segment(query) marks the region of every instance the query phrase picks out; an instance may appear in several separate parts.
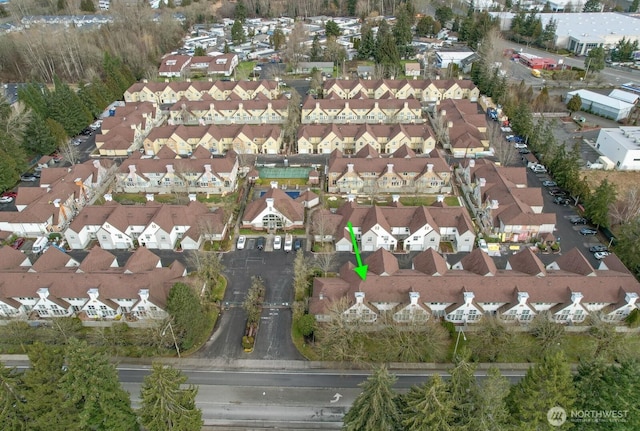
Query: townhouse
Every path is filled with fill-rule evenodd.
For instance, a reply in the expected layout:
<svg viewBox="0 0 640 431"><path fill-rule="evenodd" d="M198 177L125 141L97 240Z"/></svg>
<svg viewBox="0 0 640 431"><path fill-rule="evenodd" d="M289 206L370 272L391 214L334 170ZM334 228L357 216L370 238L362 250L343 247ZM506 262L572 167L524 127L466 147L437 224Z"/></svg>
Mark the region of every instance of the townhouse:
<svg viewBox="0 0 640 431"><path fill-rule="evenodd" d="M231 100L217 101L204 99L196 101L184 99L178 101L169 107L168 112L168 125L175 125L242 124L258 125L263 124L281 124L285 122L288 116L288 99L280 99L274 100L261 98L249 100Z"/></svg>
<svg viewBox="0 0 640 431"><path fill-rule="evenodd" d="M243 100L249 100L259 97L265 99L279 99L280 93L278 82L273 80L247 81L227 81L210 79L212 80L204 81L156 82L143 81L134 84L125 91L124 96L125 102L150 102L156 105L173 104L183 99L191 101L196 101L207 99L221 101L232 99Z"/></svg>
<svg viewBox="0 0 640 431"><path fill-rule="evenodd" d="M101 133L96 135L96 147L101 156L124 157L140 148L143 140L150 131L164 120L164 118L158 106L148 102L132 102L115 108L113 115L104 119L101 128Z"/></svg>
<svg viewBox="0 0 640 431"><path fill-rule="evenodd" d="M151 249L197 249L207 240L220 241L227 235L228 218L221 209L210 210L206 205L194 200L185 205L171 205L148 202L144 205L122 205L109 201L104 205L87 207L81 211L64 233L65 239L71 249L85 249L92 241L97 241L103 250L120 250L133 249L137 245Z"/></svg>
<svg viewBox="0 0 640 431"><path fill-rule="evenodd" d="M604 320L613 323L621 322L633 310L638 308L639 283L614 254L606 257L597 269L592 267L578 249L573 249L545 266L529 248L509 257L505 268L500 270L486 253L478 249L452 264L433 249L428 249L414 258L411 269L400 269L396 257L385 249L380 249L364 260L368 267L367 277L363 281L354 271L354 265L350 262L342 266L338 277L314 279L313 294L309 304L310 312L322 323L339 317L347 321L375 322L385 316L397 323L418 323L433 319L440 319L462 325L475 324L485 315L494 316L506 322L530 323L536 315L546 311L554 322L565 324L582 323L590 315L597 315ZM335 303L346 299L346 309L336 309Z"/></svg>
<svg viewBox="0 0 640 431"><path fill-rule="evenodd" d="M369 194L374 193L450 193L452 189L451 168L436 150L419 157L404 144L388 157L382 157L373 147L366 145L352 157L346 157L338 150L332 151L329 161L327 172L327 190L331 193Z"/></svg>
<svg viewBox="0 0 640 431"><path fill-rule="evenodd" d="M543 202L542 190L538 187L528 187L526 167L507 167L497 166L492 162L485 159L479 160L468 160L460 164L457 173L463 192L481 230L489 236L499 237L502 242L526 242L547 234L552 234L555 229L556 213L543 213Z"/></svg>
<svg viewBox="0 0 640 431"><path fill-rule="evenodd" d="M229 151L222 157L213 157L211 152L202 147L198 147L189 158L181 158L166 145L152 158L145 158L138 152L133 154L121 164L116 173L115 191L129 193L209 193L217 194L230 193L236 191L239 165L235 151Z"/></svg>
<svg viewBox="0 0 640 431"><path fill-rule="evenodd" d="M410 80L404 79L399 80L383 79L374 80L364 79L347 80L341 79L327 79L323 85L323 94L325 98L354 99L366 98L377 99L395 98L400 99L414 98L423 103L433 103L447 99L467 99L471 101L477 101L480 94L478 89L471 80L428 80L414 79Z"/></svg>
<svg viewBox="0 0 640 431"><path fill-rule="evenodd" d="M265 192L257 199L247 204L246 208L242 216L242 227L258 230L287 230L304 228L305 216L304 209L318 204L319 200L317 195L310 191L303 193L296 191L286 192L278 188L277 182L272 182L270 189Z"/></svg>
<svg viewBox="0 0 640 431"><path fill-rule="evenodd" d="M335 150L348 154L356 153L367 145L371 145L377 152L390 155L404 145L413 151L419 154L432 152L436 143L433 131L429 125L425 124L355 124L351 125L339 124L313 124L301 125L298 129L297 138L298 154L328 154Z"/></svg>
<svg viewBox="0 0 640 431"><path fill-rule="evenodd" d="M165 146L180 156L192 156L202 148L214 155L219 155L232 151L238 154L278 154L282 146L283 133L280 125L248 125L244 124L232 125L215 125L206 126L163 126L155 128L143 141L144 153L148 156L157 155Z"/></svg>
<svg viewBox="0 0 640 431"><path fill-rule="evenodd" d="M186 72L191 61L192 57L187 55L171 54L172 55L167 55L162 58L158 71L158 75L162 77L180 77L184 76Z"/></svg>
<svg viewBox="0 0 640 431"><path fill-rule="evenodd" d="M67 168L46 168L41 171L40 187L19 187L15 201L17 212L0 212L0 231L10 232L20 236L36 237L50 233L62 231L82 208L93 200L98 192L110 181L116 168L115 164L110 160L101 159L88 161L82 164L73 165Z"/></svg>
<svg viewBox="0 0 640 431"><path fill-rule="evenodd" d="M84 320L97 319L111 321L124 319L128 321L165 319L168 315L165 310L168 293L174 283L186 281L186 268L178 260L167 267L162 266L160 258L145 248L140 248L131 255L123 266L119 265L115 256L95 246L81 262L53 247L47 249L34 264L22 253L9 247L1 247L0 252L0 318L23 319L34 319L67 316L76 316Z"/></svg>
<svg viewBox="0 0 640 431"><path fill-rule="evenodd" d="M394 202L392 206L359 206L351 199L337 210L336 214L324 214L336 227L333 235L336 251L353 251L352 243L347 223L351 221L353 230L361 251L374 251L381 248L391 251L420 251L431 249L440 250L441 244L447 242L455 252L468 252L473 249L475 234L473 223L464 207L448 207L441 200L432 206L403 206L394 195ZM321 234L317 229L318 223L313 229L315 235Z"/></svg>
<svg viewBox="0 0 640 431"><path fill-rule="evenodd" d="M191 74L202 73L206 75L222 75L228 77L232 75L238 64L238 55L232 53L213 56L196 56L192 57L188 65Z"/></svg>
<svg viewBox="0 0 640 431"><path fill-rule="evenodd" d="M336 123L340 124L359 123L379 124L390 123L418 124L423 123L421 103L415 99L351 99L347 100L337 99L316 99L308 97L304 100L301 112L301 124Z"/></svg>
<svg viewBox="0 0 640 431"><path fill-rule="evenodd" d="M489 150L489 141L486 135L487 129L487 118L485 114L481 112L477 103L466 100L462 100L447 99L439 102L436 115L433 120L436 133L441 133L444 137L442 144L444 148L448 150L457 158L472 158L486 154Z"/></svg>

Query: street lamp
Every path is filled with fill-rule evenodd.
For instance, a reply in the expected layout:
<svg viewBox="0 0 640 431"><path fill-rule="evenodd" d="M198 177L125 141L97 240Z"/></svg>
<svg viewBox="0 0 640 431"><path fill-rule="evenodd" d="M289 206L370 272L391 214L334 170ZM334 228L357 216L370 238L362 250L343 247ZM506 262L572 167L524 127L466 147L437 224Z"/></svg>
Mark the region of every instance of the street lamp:
<svg viewBox="0 0 640 431"><path fill-rule="evenodd" d="M458 346L459 344L460 336L462 333L463 339L465 342L467 341L466 336L462 328L457 328L455 329L459 332L458 333L454 350L453 358L455 360L457 353Z"/></svg>
<svg viewBox="0 0 640 431"><path fill-rule="evenodd" d="M165 336L167 328L168 329L169 329L171 333L174 343L177 352L178 358L181 358L181 356L179 348L177 342L170 320L163 330L161 336Z"/></svg>

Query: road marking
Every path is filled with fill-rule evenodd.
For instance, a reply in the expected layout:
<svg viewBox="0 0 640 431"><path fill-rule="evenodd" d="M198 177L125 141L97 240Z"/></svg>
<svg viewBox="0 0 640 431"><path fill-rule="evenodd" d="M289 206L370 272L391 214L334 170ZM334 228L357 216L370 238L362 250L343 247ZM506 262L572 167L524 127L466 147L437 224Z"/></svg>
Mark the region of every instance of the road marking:
<svg viewBox="0 0 640 431"><path fill-rule="evenodd" d="M334 397L331 401L330 399L330 403L335 403L339 401L342 396L340 393L336 393L334 396Z"/></svg>

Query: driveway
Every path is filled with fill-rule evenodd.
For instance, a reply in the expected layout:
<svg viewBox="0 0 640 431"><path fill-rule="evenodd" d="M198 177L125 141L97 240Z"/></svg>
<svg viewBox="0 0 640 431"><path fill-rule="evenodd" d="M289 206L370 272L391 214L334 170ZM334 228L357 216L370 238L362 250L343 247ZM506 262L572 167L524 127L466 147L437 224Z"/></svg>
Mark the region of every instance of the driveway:
<svg viewBox="0 0 640 431"><path fill-rule="evenodd" d="M293 301L293 269L294 253L286 253L282 250L264 251L254 249L255 239L248 239L246 248L225 254L222 260L228 284L224 300L224 309L212 337L195 356L210 358L220 358L229 361L236 359L265 359L298 360L303 359L291 341L291 305ZM241 339L244 334L246 315L241 305L245 298L251 283L252 276L262 277L266 290L265 300L255 347L253 353L244 353L241 344Z"/></svg>

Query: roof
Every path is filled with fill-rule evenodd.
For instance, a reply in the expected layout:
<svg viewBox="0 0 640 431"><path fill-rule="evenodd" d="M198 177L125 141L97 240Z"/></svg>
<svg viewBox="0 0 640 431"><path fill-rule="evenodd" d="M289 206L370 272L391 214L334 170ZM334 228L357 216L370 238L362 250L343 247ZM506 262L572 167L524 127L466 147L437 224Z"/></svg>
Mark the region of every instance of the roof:
<svg viewBox="0 0 640 431"><path fill-rule="evenodd" d="M252 222L261 212L267 208L267 199L273 199L273 205L275 209L292 222L304 221L304 208L302 203L298 202L293 199L283 191L278 188L270 188L263 196L249 203L246 208L242 218L243 222Z"/></svg>
<svg viewBox="0 0 640 431"><path fill-rule="evenodd" d="M586 101L606 106L614 109L621 110L627 110L633 108L633 104L625 102L621 100L588 90L582 89L567 92L567 97L571 97L575 95L579 95L584 104L585 100Z"/></svg>

